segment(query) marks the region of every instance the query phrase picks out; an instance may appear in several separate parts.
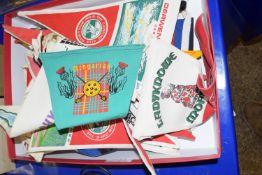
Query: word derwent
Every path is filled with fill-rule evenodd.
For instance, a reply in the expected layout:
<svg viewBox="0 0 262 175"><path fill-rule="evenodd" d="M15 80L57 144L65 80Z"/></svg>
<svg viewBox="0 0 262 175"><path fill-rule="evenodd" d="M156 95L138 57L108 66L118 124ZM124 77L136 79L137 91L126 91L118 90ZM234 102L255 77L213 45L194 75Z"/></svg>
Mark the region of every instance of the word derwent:
<svg viewBox="0 0 262 175"><path fill-rule="evenodd" d="M163 10L161 16L160 22L157 29L157 39L160 39L162 34L164 25L166 21L166 18L169 6L169 3L164 3Z"/></svg>

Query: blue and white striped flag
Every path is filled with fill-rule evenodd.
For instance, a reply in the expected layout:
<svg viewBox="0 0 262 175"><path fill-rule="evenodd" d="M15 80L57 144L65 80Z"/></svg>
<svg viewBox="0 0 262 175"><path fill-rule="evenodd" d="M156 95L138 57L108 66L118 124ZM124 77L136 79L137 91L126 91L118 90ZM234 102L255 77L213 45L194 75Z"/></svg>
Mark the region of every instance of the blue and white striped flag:
<svg viewBox="0 0 262 175"><path fill-rule="evenodd" d="M185 18L178 18L175 29L174 36L174 44L178 49L183 50L194 50L194 18L188 13L187 13Z"/></svg>

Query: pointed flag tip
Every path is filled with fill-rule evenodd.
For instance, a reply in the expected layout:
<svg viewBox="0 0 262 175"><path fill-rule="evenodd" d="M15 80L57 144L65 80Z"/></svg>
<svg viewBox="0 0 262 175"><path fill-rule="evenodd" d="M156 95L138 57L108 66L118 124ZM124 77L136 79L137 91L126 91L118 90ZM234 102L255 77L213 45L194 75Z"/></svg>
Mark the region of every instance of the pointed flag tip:
<svg viewBox="0 0 262 175"><path fill-rule="evenodd" d="M25 43L31 45L32 43L32 39L38 38L37 37L39 34L41 30L38 29L31 29L19 27L16 27L7 25L3 25L4 30L11 35L19 40L20 40ZM42 30L43 31L43 35L46 35L51 32L48 30Z"/></svg>

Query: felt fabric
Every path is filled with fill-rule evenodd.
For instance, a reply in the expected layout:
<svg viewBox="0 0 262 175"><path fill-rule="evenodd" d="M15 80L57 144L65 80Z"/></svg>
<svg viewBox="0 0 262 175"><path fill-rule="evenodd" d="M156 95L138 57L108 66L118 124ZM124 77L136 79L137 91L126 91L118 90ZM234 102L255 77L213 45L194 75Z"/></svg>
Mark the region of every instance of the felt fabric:
<svg viewBox="0 0 262 175"><path fill-rule="evenodd" d="M159 40L152 40L150 44L145 51L147 55L147 63L142 83L141 97L139 103L137 117L133 132L134 137L139 140L153 136L191 128L203 123L213 112L213 108L207 103L203 94L199 92L196 85L199 77L202 77L202 72L201 65L199 61L184 53L173 46ZM147 122L147 126L143 124Z"/></svg>
<svg viewBox="0 0 262 175"><path fill-rule="evenodd" d="M96 122L125 117L127 115L131 99L144 46L145 45L128 45L126 46L115 46L92 49L84 49L66 52L46 53L40 55L47 78L50 91L53 112L55 119L56 127L60 129Z"/></svg>

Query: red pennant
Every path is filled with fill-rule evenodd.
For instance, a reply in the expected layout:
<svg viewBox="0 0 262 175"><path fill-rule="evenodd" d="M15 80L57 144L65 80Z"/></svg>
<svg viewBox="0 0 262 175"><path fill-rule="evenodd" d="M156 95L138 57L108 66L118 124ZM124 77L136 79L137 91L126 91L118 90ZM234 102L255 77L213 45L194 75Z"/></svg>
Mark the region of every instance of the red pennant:
<svg viewBox="0 0 262 175"><path fill-rule="evenodd" d="M23 12L18 14L32 20L44 26L54 32L70 40L78 42L88 46L93 47L108 46L112 37L116 22L118 14L119 9L119 5L112 6L96 9L80 11L68 12L55 11L50 13L50 11L45 13L46 12L41 11L41 14L37 14L37 12Z"/></svg>
<svg viewBox="0 0 262 175"><path fill-rule="evenodd" d="M7 25L3 25L5 32L6 32L18 39L27 44L30 45L32 44L32 39L36 39L40 32L40 30L36 29L30 29L18 27L9 26ZM50 33L50 31L48 30L41 30L43 33L43 35L46 35Z"/></svg>
<svg viewBox="0 0 262 175"><path fill-rule="evenodd" d="M29 67L29 69L31 76L35 78L35 76L36 78L40 70L40 66L36 64L37 63L33 60L35 59L30 56L28 56L27 59Z"/></svg>
<svg viewBox="0 0 262 175"><path fill-rule="evenodd" d="M130 147L132 147L132 143L129 138L125 130L125 128L124 123L120 120L111 120L109 125L105 127L98 126L94 127L96 129L92 129L91 130L90 125L86 125L74 128L74 132L72 134L72 138L70 144L71 145L85 145L89 144L91 145L95 144L108 145L119 145L115 147L121 147L121 145L130 145ZM93 125L98 124L100 123L94 123L95 124Z"/></svg>

